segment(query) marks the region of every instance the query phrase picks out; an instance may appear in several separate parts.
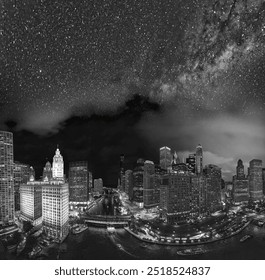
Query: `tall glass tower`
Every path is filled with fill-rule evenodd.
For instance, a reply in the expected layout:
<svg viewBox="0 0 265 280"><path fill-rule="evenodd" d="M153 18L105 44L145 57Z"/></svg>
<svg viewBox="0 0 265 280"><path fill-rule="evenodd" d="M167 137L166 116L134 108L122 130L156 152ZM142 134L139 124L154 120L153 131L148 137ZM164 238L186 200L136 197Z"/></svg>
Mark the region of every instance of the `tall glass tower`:
<svg viewBox="0 0 265 280"><path fill-rule="evenodd" d="M170 166L171 168L172 162L173 157L172 159L171 149L169 147L165 146L160 148L160 164L161 168L166 169L168 169Z"/></svg>
<svg viewBox="0 0 265 280"><path fill-rule="evenodd" d="M203 153L202 146L199 144L196 148L196 174L198 174L198 175L202 174L203 170Z"/></svg>
<svg viewBox="0 0 265 280"><path fill-rule="evenodd" d="M7 224L13 222L14 214L14 170L13 149L13 134L9 132L4 131L0 131L0 224Z"/></svg>

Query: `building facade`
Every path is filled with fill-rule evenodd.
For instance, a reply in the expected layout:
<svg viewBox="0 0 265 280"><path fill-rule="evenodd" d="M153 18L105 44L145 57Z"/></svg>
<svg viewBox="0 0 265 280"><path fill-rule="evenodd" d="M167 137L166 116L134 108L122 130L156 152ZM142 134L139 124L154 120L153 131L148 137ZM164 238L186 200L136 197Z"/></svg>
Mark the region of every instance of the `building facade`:
<svg viewBox="0 0 265 280"><path fill-rule="evenodd" d="M31 181L30 181L25 184L21 184L20 187L20 215L21 219L27 221L31 222L33 226L34 226L38 225L42 223L42 187L41 182Z"/></svg>
<svg viewBox="0 0 265 280"><path fill-rule="evenodd" d="M55 154L53 158L52 171L52 175L53 179L56 179L60 180L64 179L64 163L63 158L60 152L59 148L57 148Z"/></svg>
<svg viewBox="0 0 265 280"><path fill-rule="evenodd" d="M243 163L241 159L239 159L237 165L236 172L236 176L233 177L233 185L232 198L235 204L239 204L250 201L249 200L249 181L245 175L244 171L244 167Z"/></svg>
<svg viewBox="0 0 265 280"><path fill-rule="evenodd" d="M14 161L14 197L15 207L15 211L19 211L20 209L20 186L21 184L25 184L29 181L30 175L30 166L27 164L22 163Z"/></svg>
<svg viewBox="0 0 265 280"><path fill-rule="evenodd" d="M171 168L173 158L171 153L171 149L168 147L165 146L160 148L160 164L161 168L166 169Z"/></svg>
<svg viewBox="0 0 265 280"><path fill-rule="evenodd" d="M42 189L42 204L43 226L43 231L50 237L51 237L60 243L66 238L69 232L69 188L68 184L63 181L53 180L48 183L43 182Z"/></svg>
<svg viewBox="0 0 265 280"><path fill-rule="evenodd" d="M79 161L77 162L70 162L69 165L69 188L70 202L75 203L87 203L89 200L89 194L91 191L90 185L92 174L88 169L88 165L87 161Z"/></svg>
<svg viewBox="0 0 265 280"><path fill-rule="evenodd" d="M196 148L195 158L196 164L196 169L195 171L197 175L201 175L203 172L203 150L201 145L199 144Z"/></svg>
<svg viewBox="0 0 265 280"><path fill-rule="evenodd" d="M155 195L154 197L155 191L155 166L153 161L146 160L144 163L143 183L143 204L145 208L150 208L158 205L159 203L159 201L155 201Z"/></svg>
<svg viewBox="0 0 265 280"><path fill-rule="evenodd" d="M138 205L141 209L144 205L143 204L143 186L144 168L144 160L140 158L140 159L137 160L137 164L133 171L133 200L137 206Z"/></svg>
<svg viewBox="0 0 265 280"><path fill-rule="evenodd" d="M186 172L174 172L176 173L165 174L162 178L160 189L160 204L159 206L163 216L168 223L172 224L178 222L184 222L188 220L191 216L192 184L192 175Z"/></svg>
<svg viewBox="0 0 265 280"><path fill-rule="evenodd" d="M47 182L48 181L52 180L53 173L52 170L52 166L50 162L48 161L47 161L44 168L43 167L43 171L42 180Z"/></svg>
<svg viewBox="0 0 265 280"><path fill-rule="evenodd" d="M250 161L249 166L249 189L250 199L251 201L255 201L262 200L263 198L263 190L262 171L262 160L256 159L254 159Z"/></svg>
<svg viewBox="0 0 265 280"><path fill-rule="evenodd" d="M14 220L14 212L15 208L14 201L14 170L13 147L13 134L9 132L4 131L0 131L0 225L7 224L12 224Z"/></svg>
<svg viewBox="0 0 265 280"><path fill-rule="evenodd" d="M94 179L94 193L98 195L102 193L103 191L103 182L102 178L97 178L99 179Z"/></svg>
<svg viewBox="0 0 265 280"><path fill-rule="evenodd" d="M126 170L125 173L125 191L127 195L128 193L129 199L130 200L134 199L133 198L133 171L131 170Z"/></svg>
<svg viewBox="0 0 265 280"><path fill-rule="evenodd" d="M196 154L189 154L188 158L186 158L186 164L190 172L195 173L196 173Z"/></svg>
<svg viewBox="0 0 265 280"><path fill-rule="evenodd" d="M221 187L222 177L221 168L215 165L211 164L205 166L204 172L206 183L206 206L208 213L211 213L219 210L222 208L221 197Z"/></svg>

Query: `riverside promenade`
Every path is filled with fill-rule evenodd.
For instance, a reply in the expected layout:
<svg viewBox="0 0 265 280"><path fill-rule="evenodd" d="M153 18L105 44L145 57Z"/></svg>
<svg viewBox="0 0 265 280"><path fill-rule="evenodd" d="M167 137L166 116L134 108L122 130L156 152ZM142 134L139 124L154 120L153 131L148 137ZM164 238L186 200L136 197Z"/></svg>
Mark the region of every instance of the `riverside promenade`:
<svg viewBox="0 0 265 280"><path fill-rule="evenodd" d="M139 240L149 243L161 245L172 246L187 246L200 245L212 243L226 239L227 239L238 234L244 230L250 223L252 221L248 221L241 227L237 230L228 235L219 237L214 237L206 240L206 238L194 239L191 238L189 239L173 238L175 239L169 238L161 238L159 241L158 238L151 237L147 237L142 234L136 233L129 228L130 227L125 227L124 229L133 236Z"/></svg>

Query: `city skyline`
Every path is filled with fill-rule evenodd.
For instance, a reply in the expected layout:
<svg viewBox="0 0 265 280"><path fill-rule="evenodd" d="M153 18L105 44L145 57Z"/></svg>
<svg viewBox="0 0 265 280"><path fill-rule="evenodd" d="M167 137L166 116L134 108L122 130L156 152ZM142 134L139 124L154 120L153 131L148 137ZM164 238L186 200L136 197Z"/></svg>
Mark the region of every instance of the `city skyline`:
<svg viewBox="0 0 265 280"><path fill-rule="evenodd" d="M222 161L222 157L216 156L210 152L203 150L203 167L210 164L215 164L219 166L222 170L222 176L225 181L232 181L233 177L236 172L237 161L240 159L244 163L248 163L255 158L251 156L249 161L244 159L244 156L231 160L230 166L231 170L225 169L224 171ZM95 173L91 173L96 174L94 178L98 178L102 177L104 182L107 181L106 186L114 187L118 186L117 183L120 177L119 172L120 174L120 162L119 164L120 155L119 158L115 161L118 161L113 165L117 168L112 177L112 181L111 183L104 179L104 171L99 170ZM177 151L173 149L169 148L171 157L169 161L172 161L175 153L177 152L178 160L183 163L187 163L186 161L190 156L196 153L196 146L193 151ZM145 160L154 160L156 157L155 163L159 163L159 149L163 148L165 147L161 147L156 151L156 155L151 158L145 158L142 156L134 155L130 155L130 159L134 157L135 161L131 161L125 160L125 165L126 169L124 171L128 169L132 169L136 164L136 163L139 158L143 158ZM37 169L37 173L36 178L40 179L43 175L43 169L47 163L51 160L47 157L45 159L45 164ZM69 159L65 162L67 167L66 170L69 170L69 164L80 161L80 159L74 157L76 160ZM93 163L87 160L86 158L82 157L82 160L87 162L90 171L94 170L93 169ZM24 164L29 164L24 161L17 161L14 154L15 161ZM68 172L64 171L67 178L68 176ZM36 171L34 165L33 167L35 172ZM56 146L58 150L58 143ZM42 160L39 160L40 164ZM36 165L39 166L39 164Z"/></svg>

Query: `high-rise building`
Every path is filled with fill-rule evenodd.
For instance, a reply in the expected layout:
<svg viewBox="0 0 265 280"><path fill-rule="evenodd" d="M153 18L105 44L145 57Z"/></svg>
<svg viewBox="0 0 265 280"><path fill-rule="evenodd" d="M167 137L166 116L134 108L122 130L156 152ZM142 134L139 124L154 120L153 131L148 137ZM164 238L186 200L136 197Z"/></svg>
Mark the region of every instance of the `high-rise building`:
<svg viewBox="0 0 265 280"><path fill-rule="evenodd" d="M30 167L29 172L29 176L30 180L32 177L35 181L35 171L33 167L31 166Z"/></svg>
<svg viewBox="0 0 265 280"><path fill-rule="evenodd" d="M203 176L192 176L191 181L192 181L191 194L191 217L195 218L201 215L202 216L206 214L207 210L207 201L206 182L206 178Z"/></svg>
<svg viewBox="0 0 265 280"><path fill-rule="evenodd" d="M13 148L13 134L10 132L0 131L0 224L9 224L13 223L14 219L14 171Z"/></svg>
<svg viewBox="0 0 265 280"><path fill-rule="evenodd" d="M69 232L69 188L68 184L63 181L64 180L53 180L47 183L43 182L42 189L42 205L43 227L43 231L49 236L55 239L56 241L61 242L66 238Z"/></svg>
<svg viewBox="0 0 265 280"><path fill-rule="evenodd" d="M160 148L160 164L161 168L166 169L166 170L171 167L173 158L172 159L171 149L168 147L165 146Z"/></svg>
<svg viewBox="0 0 265 280"><path fill-rule="evenodd" d="M121 154L120 157L120 167L119 182L119 189L124 192L125 190L125 175L124 162L125 158L124 154Z"/></svg>
<svg viewBox="0 0 265 280"><path fill-rule="evenodd" d="M15 207L15 211L19 211L20 209L20 186L21 184L25 184L29 181L30 173L30 166L27 164L22 163L14 161L14 195Z"/></svg>
<svg viewBox="0 0 265 280"><path fill-rule="evenodd" d="M189 171L193 172L191 173L196 173L196 154L189 154L189 156L190 157L186 158L186 163L188 167Z"/></svg>
<svg viewBox="0 0 265 280"><path fill-rule="evenodd" d="M263 168L262 171L263 185L263 194L265 197L265 168Z"/></svg>
<svg viewBox="0 0 265 280"><path fill-rule="evenodd" d="M221 209L222 206L221 201L221 183L222 177L221 168L215 165L211 164L207 165L206 165L204 171L203 169L206 179L206 195L207 199L206 202L207 211L211 213Z"/></svg>
<svg viewBox="0 0 265 280"><path fill-rule="evenodd" d="M153 161L146 160L144 163L143 183L143 203L145 208L150 208L158 205L159 203L159 201L155 201L154 193L155 191L155 166Z"/></svg>
<svg viewBox="0 0 265 280"><path fill-rule="evenodd" d="M57 148L55 156L54 156L52 169L53 177L51 181L45 182L41 182L42 186L42 209L43 231L49 236L55 239L56 241L61 242L66 238L69 232L69 187L67 183L65 183L64 176L64 171L63 158L58 148Z"/></svg>
<svg viewBox="0 0 265 280"><path fill-rule="evenodd" d="M94 179L94 193L99 195L100 194L103 192L103 182L102 178L97 178L99 179Z"/></svg>
<svg viewBox="0 0 265 280"><path fill-rule="evenodd" d="M140 159L137 160L137 164L133 171L133 200L141 209L143 206L143 185L144 167L144 160L140 158Z"/></svg>
<svg viewBox="0 0 265 280"><path fill-rule="evenodd" d="M125 173L125 191L128 195L129 196L129 200L132 200L133 198L133 171L131 170L126 170Z"/></svg>
<svg viewBox="0 0 265 280"><path fill-rule="evenodd" d="M163 217L167 220L167 222L171 224L177 222L181 222L185 221L191 217L192 183L192 177L196 175L186 172L176 172L167 174L162 177L162 181L160 189L160 208L162 212Z"/></svg>
<svg viewBox="0 0 265 280"><path fill-rule="evenodd" d="M91 192L91 189L89 189L90 183L90 177L92 177L92 173L88 171L88 165L87 161L80 161L78 162L70 162L69 165L69 186L70 202L77 203L87 203L89 200L89 192Z"/></svg>
<svg viewBox="0 0 265 280"><path fill-rule="evenodd" d="M53 158L52 171L52 173L53 179L57 179L60 180L64 179L64 163L63 158L60 152L59 147L58 149L57 147L56 152Z"/></svg>
<svg viewBox="0 0 265 280"><path fill-rule="evenodd" d="M262 200L263 198L263 190L262 171L262 160L256 159L254 159L250 161L249 166L249 188L250 200L253 201Z"/></svg>
<svg viewBox="0 0 265 280"><path fill-rule="evenodd" d="M243 203L244 202L248 202L249 198L249 181L246 177L244 171L244 167L243 163L241 159L239 159L237 165L236 172L236 176L233 177L233 186L232 197L235 204Z"/></svg>
<svg viewBox="0 0 265 280"><path fill-rule="evenodd" d="M24 183L20 185L20 205L21 203L20 210L21 210L20 215L21 219L26 221L30 221L34 226L38 225L42 223L42 187L41 182L33 181L28 181L26 184Z"/></svg>
<svg viewBox="0 0 265 280"><path fill-rule="evenodd" d="M48 161L47 161L44 168L43 167L43 171L42 180L47 182L48 181L52 180L52 176L53 176L51 163Z"/></svg>
<svg viewBox="0 0 265 280"><path fill-rule="evenodd" d="M203 171L203 153L202 146L199 144L196 148L196 159L195 157L196 165L196 174L201 175Z"/></svg>

